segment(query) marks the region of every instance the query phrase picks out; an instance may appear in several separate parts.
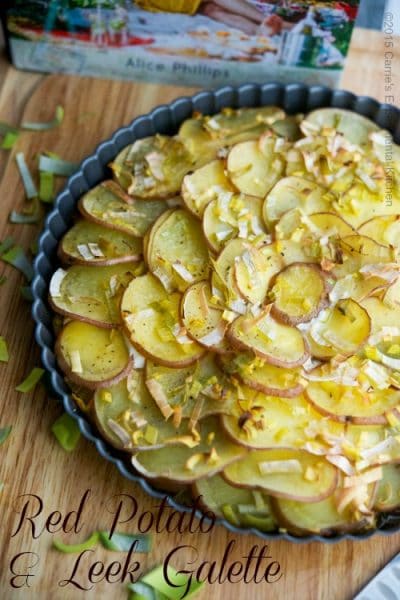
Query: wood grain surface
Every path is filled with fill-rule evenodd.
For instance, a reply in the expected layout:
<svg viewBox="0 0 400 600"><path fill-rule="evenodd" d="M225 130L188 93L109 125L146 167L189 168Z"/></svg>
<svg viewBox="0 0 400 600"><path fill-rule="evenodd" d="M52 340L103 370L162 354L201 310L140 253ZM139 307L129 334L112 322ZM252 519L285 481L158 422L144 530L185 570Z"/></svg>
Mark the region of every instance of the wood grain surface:
<svg viewBox="0 0 400 600"><path fill-rule="evenodd" d="M70 586L60 587L59 582L70 577L77 555L59 554L51 546L54 536L72 544L84 540L94 529L109 529L112 520L110 498L119 493L131 494L137 501L140 512L156 509L157 501L147 496L140 487L125 480L113 465L101 458L93 444L82 438L75 452L66 453L58 445L50 432L50 426L61 412L60 408L39 385L33 394L19 394L14 388L40 359L34 341L30 305L20 297L21 274L0 262L0 273L8 277L1 289L0 334L6 338L11 356L8 364L0 364L1 389L0 426L13 425L12 433L0 450L0 480L5 484L0 497L0 597L5 600L72 600L84 598L120 600L128 596L122 583L99 582L88 592ZM60 103L66 108L66 116L61 128L41 133L23 133L12 152L0 151L0 203L0 239L12 234L26 249L38 233L38 227L9 225L7 219L10 209L22 207L24 195L15 162L15 152L23 151L33 171L36 167L36 156L39 151L52 150L68 160L79 161L118 127L154 106L191 93L191 89L53 75L49 76L18 72L3 59L0 63L0 119L17 124L21 119L46 120L52 117L56 105ZM387 537L377 535L365 542L342 542L331 545L316 543L298 545L285 542L270 542L267 554L280 563L282 576L274 583L215 583L202 591L198 599L285 600L349 600L400 548L400 534ZM181 544L193 545L198 554L197 565L206 560L216 561L219 566L228 541L234 540L233 559L243 559L254 545L263 546L262 541L253 535L235 536L222 527L215 527L210 534L153 533L153 551L148 555L137 555L142 573L164 560L172 549ZM382 34L357 30L341 87L384 100L384 43ZM83 514L81 531L77 533L43 533L33 540L28 522L14 538L24 494L35 494L43 500L43 510L35 520L37 534L51 511L58 510L63 514L76 509L86 489L92 490ZM23 572L22 566L37 560L28 588L14 589L10 586L10 561L21 552L34 553L21 556L18 565L19 573ZM77 578L83 587L89 587L87 573L91 562L125 560L124 554L108 552L98 547L79 569ZM137 518L117 529L124 531L137 531ZM396 49L392 72L399 72L399 53ZM185 565L187 553L174 562L177 567Z"/></svg>

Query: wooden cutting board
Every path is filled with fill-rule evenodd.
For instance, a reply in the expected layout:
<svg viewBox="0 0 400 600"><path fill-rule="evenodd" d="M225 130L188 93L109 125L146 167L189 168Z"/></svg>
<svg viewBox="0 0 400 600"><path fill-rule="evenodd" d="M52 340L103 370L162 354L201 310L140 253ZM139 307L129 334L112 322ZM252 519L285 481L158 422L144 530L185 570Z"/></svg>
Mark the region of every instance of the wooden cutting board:
<svg viewBox="0 0 400 600"><path fill-rule="evenodd" d="M117 528L123 531L137 531L139 515L147 510L157 514L157 501L147 496L140 487L125 480L113 466L102 458L91 443L82 438L75 452L68 454L58 446L50 432L50 426L62 410L40 385L33 394L16 393L15 387L40 359L34 341L30 305L20 297L21 275L0 262L0 273L8 277L1 289L0 334L7 339L11 357L8 364L0 364L1 389L0 426L13 425L11 436L0 449L0 481L5 483L0 498L1 515L0 528L0 580L1 598L5 600L30 600L122 599L128 596L123 584L103 581L84 591L72 585L60 587L59 582L71 577L76 555L60 554L51 547L53 537L73 544L84 539L95 529L109 529L116 500L111 497L123 493L133 496L138 506L137 518ZM52 150L68 160L79 161L117 128L137 115L178 96L193 93L191 89L61 76L45 76L18 72L2 60L0 72L3 82L0 92L0 119L17 123L23 118L29 120L46 120L51 118L58 103L66 107L66 117L60 128L44 133L24 133L11 153L0 151L0 200L1 204L0 239L12 234L26 249L38 233L37 226L9 226L7 219L10 210L23 205L23 190L15 164L15 151L22 151L34 171L38 151ZM331 545L316 543L297 545L286 542L270 542L259 578L270 561L279 561L281 577L272 583L213 583L202 592L198 599L285 600L303 598L309 600L349 600L400 548L400 534L388 537L378 536L363 542L343 542ZM193 546L178 553L173 563L176 567L191 568L186 561L195 559L194 569L204 561L215 561L218 570L229 541L234 541L230 559L243 561L255 544L259 551L263 543L256 536L234 535L218 525L209 533L157 533L153 527L153 551L148 555L137 555L141 573L164 561L171 550L182 544ZM384 100L384 42L381 34L358 30L353 39L352 49L343 81L343 87ZM92 490L82 515L81 530L76 534L40 532L49 513L58 509L63 516L77 508L86 489ZM105 551L99 547L81 563L74 580L84 588L89 588L88 569L93 561L125 560L125 555ZM36 540L28 523L15 535L24 502L23 494L35 494L38 498L30 497L30 511L38 510L39 497L43 504L42 512L34 519ZM19 553L27 553L14 560L14 571L19 574L30 572L29 587L12 588L10 563ZM399 61L396 55L392 72L399 72ZM20 577L14 581L18 585L25 581ZM37 566L27 570L35 561Z"/></svg>

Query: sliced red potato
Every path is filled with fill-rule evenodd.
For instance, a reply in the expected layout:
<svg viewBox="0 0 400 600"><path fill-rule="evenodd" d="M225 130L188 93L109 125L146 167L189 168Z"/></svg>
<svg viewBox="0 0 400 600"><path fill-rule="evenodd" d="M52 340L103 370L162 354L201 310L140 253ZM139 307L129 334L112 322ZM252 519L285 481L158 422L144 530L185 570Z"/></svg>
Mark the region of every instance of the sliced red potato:
<svg viewBox="0 0 400 600"><path fill-rule="evenodd" d="M384 304L388 306L393 309L400 309L400 271L397 278L388 288L384 295L383 300Z"/></svg>
<svg viewBox="0 0 400 600"><path fill-rule="evenodd" d="M270 364L282 367L290 368L299 366L305 362L309 355L304 339L300 331L294 327L279 323L272 318L268 311L263 311L260 316L255 317L249 316L240 316L231 324L227 334L233 346L253 352Z"/></svg>
<svg viewBox="0 0 400 600"><path fill-rule="evenodd" d="M366 392L358 387L342 385L335 382L324 381L326 382L310 382L306 389L306 396L314 408L323 415L327 416L332 419L346 423L351 422L355 424L386 424L387 420L385 414L388 411L400 405L400 392L397 390L377 390Z"/></svg>
<svg viewBox="0 0 400 600"><path fill-rule="evenodd" d="M123 263L109 266L86 266L74 265L65 270L59 269L54 273L50 283L49 294L50 304L55 311L66 316L98 325L110 328L121 323L119 307L123 292L138 271L138 263Z"/></svg>
<svg viewBox="0 0 400 600"><path fill-rule="evenodd" d="M378 216L372 218L360 225L358 229L358 234L370 237L375 241L383 245L391 245L397 248L399 247L400 231L400 215L386 215L384 216Z"/></svg>
<svg viewBox="0 0 400 600"><path fill-rule="evenodd" d="M203 226L204 234L212 250L217 253L220 252L229 240L234 237L238 237L252 242L261 236L265 236L266 232L262 218L262 200L256 197L248 196L241 194L229 194L220 194L218 198L211 201L207 206L204 212L203 219Z"/></svg>
<svg viewBox="0 0 400 600"><path fill-rule="evenodd" d="M378 295L384 292L389 287L389 282L378 276L372 276L366 277L361 273L352 273L344 276L336 281L329 293L329 298L331 302L335 303L339 300L351 298L357 302L360 302L368 297Z"/></svg>
<svg viewBox="0 0 400 600"><path fill-rule="evenodd" d="M382 467L383 476L379 483L374 504L374 509L381 511L393 511L399 508L400 504L400 464L387 464Z"/></svg>
<svg viewBox="0 0 400 600"><path fill-rule="evenodd" d="M340 514L337 508L336 494L333 494L318 502L307 503L302 501L283 498L272 498L271 501L272 508L278 519L280 524L296 535L319 534L325 536L330 536L335 533L339 533L363 528L367 523L366 519L361 515L357 515L355 510L348 509Z"/></svg>
<svg viewBox="0 0 400 600"><path fill-rule="evenodd" d="M156 222L149 235L146 251L146 259L150 270L161 282L167 291L178 290L183 292L192 284L207 277L209 273L209 255L201 227L198 221L193 216L183 209L175 209L160 217L160 222Z"/></svg>
<svg viewBox="0 0 400 600"><path fill-rule="evenodd" d="M322 311L316 319L312 321L309 333L316 343L322 346L326 346L335 350L338 354L347 355L351 355L359 351L366 342L371 332L371 319L369 314L365 308L350 298L350 299L339 300L335 305Z"/></svg>
<svg viewBox="0 0 400 600"><path fill-rule="evenodd" d="M391 306L379 299L374 297L367 297L359 303L367 312L371 321L371 335L381 334L384 327L387 335L389 333L397 335L399 330L400 316L400 306ZM394 327L396 331L392 331Z"/></svg>
<svg viewBox="0 0 400 600"><path fill-rule="evenodd" d="M295 208L299 208L306 214L310 214L320 212L329 212L334 196L330 194L318 184L308 179L296 176L291 176L280 179L269 193L265 199L263 209L263 215L267 226L270 226L278 221L286 212Z"/></svg>
<svg viewBox="0 0 400 600"><path fill-rule="evenodd" d="M78 207L81 213L87 220L109 228L129 234L138 237L142 237L155 220L168 208L168 204L164 201L145 202L132 198L129 205L125 200L115 193L113 189L106 185L109 182L104 182L85 194L79 201Z"/></svg>
<svg viewBox="0 0 400 600"><path fill-rule="evenodd" d="M184 145L195 162L201 156L205 163L206 163L216 158L220 145L213 140L210 135L203 126L204 120L204 116L200 115L184 121L179 128L178 137Z"/></svg>
<svg viewBox="0 0 400 600"><path fill-rule="evenodd" d="M258 132L261 125L265 130L265 126L269 126L281 119L285 118L285 113L281 108L273 106L266 106L253 108L224 109L219 113L210 117L206 116L203 121L203 126L213 138L217 138L227 141L229 144L234 143L243 136L250 136L254 135L252 130L256 130L255 137L258 137Z"/></svg>
<svg viewBox="0 0 400 600"><path fill-rule="evenodd" d="M240 460L224 468L223 475L230 484L260 489L273 496L306 502L318 502L331 495L335 489L338 482L338 472L336 468L320 456L314 456L304 451L281 448L280 449L252 451Z"/></svg>
<svg viewBox="0 0 400 600"><path fill-rule="evenodd" d="M217 517L224 517L234 525L244 527L249 526L253 526L264 531L270 531L276 528L277 524L271 510L269 497L260 491L252 490L246 488L242 488L229 484L219 473L211 477L205 477L198 480L193 484L192 488L193 496L196 497L200 496L200 503L204 510L212 511Z"/></svg>
<svg viewBox="0 0 400 600"><path fill-rule="evenodd" d="M215 297L219 299L222 307L226 306L237 313L244 313L246 309L246 304L238 289L235 279L235 265L241 255L249 248L250 244L239 238L229 241L218 257L213 263L213 270L211 280L212 292Z"/></svg>
<svg viewBox="0 0 400 600"><path fill-rule="evenodd" d="M139 261L142 256L142 239L114 230L110 229L86 220L80 220L65 234L60 243L58 253L60 258L63 262L84 265L100 265L105 266L125 262Z"/></svg>
<svg viewBox="0 0 400 600"><path fill-rule="evenodd" d="M193 166L193 159L184 145L178 138L158 134L137 140L120 152L110 165L115 179L130 195L147 200L151 200L173 196L179 192L183 177Z"/></svg>
<svg viewBox="0 0 400 600"><path fill-rule="evenodd" d="M156 479L160 484L164 480L190 484L203 477L209 477L223 470L226 465L243 457L247 450L232 442L220 428L219 420L215 417L209 417L202 420L198 427L200 439L198 445L192 448L181 446L171 446L166 453L164 449L141 451L132 457L132 465L139 473L150 479Z"/></svg>
<svg viewBox="0 0 400 600"><path fill-rule="evenodd" d="M197 217L202 218L206 206L213 200L222 197L230 196L235 191L227 176L225 170L225 161L217 159L208 163L191 173L189 173L184 177L181 191L182 197L188 210Z"/></svg>
<svg viewBox="0 0 400 600"><path fill-rule="evenodd" d="M275 225L275 235L276 239L294 239L294 241L299 241L305 239L316 239L336 237L343 237L355 233L354 229L340 217L334 213L330 212L319 212L311 214L305 214L301 208L295 208L284 213Z"/></svg>
<svg viewBox="0 0 400 600"><path fill-rule="evenodd" d="M182 320L188 335L200 344L213 351L225 353L229 350L229 345L225 339L225 334L229 323L223 317L223 311L212 305L211 300L212 296L209 281L201 281L189 287L186 291L182 299L181 308Z"/></svg>
<svg viewBox="0 0 400 600"><path fill-rule="evenodd" d="M301 125L304 131L316 133L329 134L333 131L343 135L351 143L363 146L370 145L370 134L380 130L379 126L369 119L361 115L350 110L330 107L317 109L306 115L305 120ZM307 128L308 124L312 128Z"/></svg>
<svg viewBox="0 0 400 600"><path fill-rule="evenodd" d="M240 402L241 408L233 407L231 415L223 415L222 424L228 434L238 443L251 448L265 449L278 448L307 448L307 444L316 444L319 454L327 454L329 446L328 441L334 436L343 436L345 429L343 424L323 418L319 413L315 411L307 400L301 396L293 398L285 398L273 396L267 396L243 386L240 390L245 399Z"/></svg>
<svg viewBox="0 0 400 600"><path fill-rule="evenodd" d="M357 272L369 265L378 265L388 263L392 263L394 260L393 250L389 247L377 243L373 239L362 235L355 234L339 239L338 245L341 255L341 262L335 266L332 272L338 278Z"/></svg>
<svg viewBox="0 0 400 600"><path fill-rule="evenodd" d="M118 382L126 376L132 367L132 361L122 333L115 329L107 330L88 323L77 321L70 321L64 326L57 339L55 350L58 363L68 379L73 382L91 389L103 388Z"/></svg>
<svg viewBox="0 0 400 600"><path fill-rule="evenodd" d="M277 319L285 323L293 325L309 321L318 314L323 307L327 304L327 294L328 288L325 275L315 264L299 263L292 263L286 267L275 276L271 282L269 293L269 299L273 302L271 310L271 314Z"/></svg>
<svg viewBox="0 0 400 600"><path fill-rule="evenodd" d="M166 366L184 367L193 363L203 355L205 350L195 342L182 334L179 316L179 310L181 295L177 293L168 294L158 280L149 273L132 281L124 293L121 303L121 312L123 321L132 343L142 354Z"/></svg>
<svg viewBox="0 0 400 600"><path fill-rule="evenodd" d="M245 385L268 395L289 398L293 398L300 395L305 387L300 381L300 373L299 369L287 369L266 363L263 359L254 356L250 354L237 354L233 357L221 357L220 362L226 373L236 374Z"/></svg>
<svg viewBox="0 0 400 600"><path fill-rule="evenodd" d="M96 391L94 398L94 412L96 424L106 439L116 448L130 452L143 449L157 449L168 445L193 444L197 443L192 433L189 429L189 419L184 419L176 427L172 418L167 419L147 389L143 372L139 371L131 371L127 378L112 386Z"/></svg>
<svg viewBox="0 0 400 600"><path fill-rule="evenodd" d="M274 152L275 139L271 137L270 142L266 141L263 145L256 141L249 141L240 143L233 146L228 155L227 162L227 168L230 179L240 192L251 196L264 197L274 185L277 181L282 173L284 168L283 160Z"/></svg>
<svg viewBox="0 0 400 600"><path fill-rule="evenodd" d="M264 303L271 279L277 273L282 269L283 261L274 244L270 244L259 248L250 246L244 250L240 256L238 256L234 266L234 278L238 290L245 300L254 305L260 305Z"/></svg>
<svg viewBox="0 0 400 600"><path fill-rule="evenodd" d="M158 365L148 360L146 362L146 381L157 381L157 387L150 386L153 393L157 392L164 397L169 406L183 418L192 418L197 415L197 419L214 414L224 413L229 414L236 399L232 386L218 367L212 355L207 354L196 363L188 367L176 369Z"/></svg>

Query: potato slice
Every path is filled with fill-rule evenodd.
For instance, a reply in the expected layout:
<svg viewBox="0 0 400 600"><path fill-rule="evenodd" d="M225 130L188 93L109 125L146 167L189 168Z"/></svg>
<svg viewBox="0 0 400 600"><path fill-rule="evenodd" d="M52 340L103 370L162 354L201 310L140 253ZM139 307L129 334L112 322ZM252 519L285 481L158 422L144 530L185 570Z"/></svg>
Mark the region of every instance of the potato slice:
<svg viewBox="0 0 400 600"><path fill-rule="evenodd" d="M215 253L219 253L230 239L237 237L247 240L251 242L266 234L266 230L262 218L262 199L241 194L220 194L218 198L211 201L207 206L204 212L203 221L203 226L204 234L211 248Z"/></svg>
<svg viewBox="0 0 400 600"><path fill-rule="evenodd" d="M312 322L310 334L317 344L330 347L336 350L338 354L346 355L350 355L354 354L360 350L367 340L371 332L371 319L367 311L359 304L350 298L348 299L340 300L333 306L321 312L317 318Z"/></svg>
<svg viewBox="0 0 400 600"><path fill-rule="evenodd" d="M252 351L270 364L286 368L296 367L304 363L307 359L309 355L304 339L300 331L293 327L279 323L273 319L269 313L265 313L255 318L248 316L240 316L232 323L228 331L228 337L234 346L240 349Z"/></svg>
<svg viewBox="0 0 400 600"><path fill-rule="evenodd" d="M143 449L157 449L169 445L176 445L181 443L192 436L189 430L189 420L184 418L179 427L175 427L172 419L166 420L147 388L145 384L143 371L132 371L127 378L117 384L97 391L94 396L94 413L96 424L106 439L116 448L130 452Z"/></svg>
<svg viewBox="0 0 400 600"><path fill-rule="evenodd" d="M389 328L393 331L393 327L397 329L399 327L400 319L400 306L391 306L374 297L368 297L360 302L361 306L367 311L371 321L371 335L380 334L383 328Z"/></svg>
<svg viewBox="0 0 400 600"><path fill-rule="evenodd" d="M237 288L244 299L254 305L260 305L264 303L271 280L283 267L283 259L276 249L276 245L270 244L259 248L250 246L236 259L234 267L234 277Z"/></svg>
<svg viewBox="0 0 400 600"><path fill-rule="evenodd" d="M352 274L346 275L335 282L329 293L330 302L336 302L341 299L350 298L358 302L370 296L381 294L383 292L388 288L389 282L377 276L373 276L364 278L361 272Z"/></svg>
<svg viewBox="0 0 400 600"><path fill-rule="evenodd" d="M320 456L315 456L303 451L284 448L280 449L252 451L240 460L225 467L223 473L224 478L232 484L247 487L255 487L264 491L273 496L306 502L318 502L332 494L338 482L338 472L336 468Z"/></svg>
<svg viewBox="0 0 400 600"><path fill-rule="evenodd" d="M179 192L184 175L194 167L194 161L183 143L176 137L165 136L157 134L157 135L137 140L131 145L122 150L110 165L115 179L130 195L148 200L152 200L174 196Z"/></svg>
<svg viewBox="0 0 400 600"><path fill-rule="evenodd" d="M319 534L325 536L330 536L334 533L339 533L363 528L367 523L366 519L361 515L357 516L356 511L352 511L347 509L342 513L338 512L335 494L333 494L318 502L307 503L302 501L276 497L271 499L272 508L278 519L280 524L296 535Z"/></svg>
<svg viewBox="0 0 400 600"><path fill-rule="evenodd" d="M306 389L306 396L314 408L323 415L335 420L345 423L352 423L361 425L366 424L386 424L387 420L385 414L388 411L400 405L400 392L397 390L376 390L372 392L365 392L361 389L357 387L350 387L333 382L325 381L327 382L310 382Z"/></svg>
<svg viewBox="0 0 400 600"><path fill-rule="evenodd" d="M183 179L181 191L182 197L188 210L197 217L202 218L206 206L214 199L227 196L234 192L234 188L228 178L225 171L225 161L217 159L208 163L191 173L188 173Z"/></svg>
<svg viewBox="0 0 400 600"><path fill-rule="evenodd" d="M155 222L154 229L149 235L146 257L150 271L161 281L168 291L178 290L183 292L192 284L207 277L209 273L209 256L200 223L190 214L181 208L170 211L166 216L162 215L159 223Z"/></svg>
<svg viewBox="0 0 400 600"><path fill-rule="evenodd" d="M229 414L236 399L232 387L216 364L213 355L207 354L196 363L188 367L178 369L162 366L147 360L146 365L146 380L157 380L168 403L174 409L180 406L182 418L188 418L192 417L194 410L200 408L199 419L216 414Z"/></svg>
<svg viewBox="0 0 400 600"><path fill-rule="evenodd" d="M337 264L334 268L332 272L338 278L358 271L367 265L373 265L377 264L390 263L394 261L394 256L393 251L390 247L379 244L370 237L354 234L340 239L338 242L338 247L341 254L341 264Z"/></svg>
<svg viewBox="0 0 400 600"><path fill-rule="evenodd" d="M116 194L114 190L107 185L108 182L104 182L86 193L79 201L78 207L82 215L87 219L100 225L138 237L142 237L155 220L166 210L168 209L168 205L164 201L144 202L133 198L129 204L122 198Z"/></svg>
<svg viewBox="0 0 400 600"><path fill-rule="evenodd" d="M264 201L263 212L264 219L267 225L270 226L278 221L284 213L295 208L300 208L305 214L309 214L321 212L329 212L334 196L326 191L323 187L314 182L304 178L296 176L291 176L280 179L268 194Z"/></svg>
<svg viewBox="0 0 400 600"><path fill-rule="evenodd" d="M186 338L182 340L181 335L179 317L179 309L181 297L179 293L167 294L160 282L151 274L149 273L132 281L126 290L121 300L121 312L123 321L132 343L142 354L159 363L166 366L184 367L193 363L204 354L204 349L196 343Z"/></svg>
<svg viewBox="0 0 400 600"><path fill-rule="evenodd" d="M375 217L363 223L358 229L358 233L361 235L367 236L371 238L376 242L383 245L390 245L399 249L400 245L400 215L388 215Z"/></svg>
<svg viewBox="0 0 400 600"><path fill-rule="evenodd" d="M336 108L323 108L317 109L309 113L305 119L306 124L310 124L315 127L316 133L329 133L333 130L341 134L352 143L357 145L366 146L370 144L370 134L380 130L379 126L369 119L352 111L334 107Z"/></svg>
<svg viewBox="0 0 400 600"><path fill-rule="evenodd" d="M218 149L221 145L217 141L213 139L203 126L204 122L204 117L200 115L193 118L184 120L179 129L178 136L179 140L183 143L195 163L201 162L206 163L216 158Z"/></svg>
<svg viewBox="0 0 400 600"><path fill-rule="evenodd" d="M343 237L354 234L355 230L339 216L330 212L322 212L306 215L301 208L295 208L283 214L275 226L275 239L294 239L296 242L304 239L314 239Z"/></svg>
<svg viewBox="0 0 400 600"><path fill-rule="evenodd" d="M310 321L314 317L318 314L323 307L327 304L327 287L326 278L322 271L314 264L300 263L292 263L277 274L273 279L270 286L269 297L273 302L271 310L271 314L277 319L285 323L293 325Z"/></svg>
<svg viewBox="0 0 400 600"><path fill-rule="evenodd" d="M281 108L273 106L255 107L254 108L224 109L219 113L210 117L204 117L203 126L212 137L220 139L231 144L236 137L244 135L252 135L253 128L258 131L261 125L267 126L271 125L276 121L285 117L285 113Z"/></svg>
<svg viewBox="0 0 400 600"><path fill-rule="evenodd" d="M211 279L212 292L215 297L220 299L221 306L230 308L230 309L239 313L244 313L246 309L246 304L238 289L235 279L235 265L239 258L249 247L250 244L239 238L235 238L227 243L215 262L213 262L213 269Z"/></svg>
<svg viewBox="0 0 400 600"><path fill-rule="evenodd" d="M124 378L132 367L131 359L122 333L115 329L107 330L88 323L77 321L69 321L64 327L58 336L55 349L58 363L65 374L71 381L91 389L103 388L113 384Z"/></svg>
<svg viewBox="0 0 400 600"><path fill-rule="evenodd" d="M84 265L101 265L105 266L125 262L130 262L139 261L142 256L142 240L125 233L104 227L96 223L84 220L80 220L65 234L60 243L58 253L60 258L63 262Z"/></svg>
<svg viewBox="0 0 400 600"><path fill-rule="evenodd" d="M225 339L225 333L229 323L223 319L223 311L212 306L211 299L212 296L209 281L201 281L189 287L182 298L181 311L183 323L189 336L194 340L212 351L226 353L229 349L229 345Z"/></svg>
<svg viewBox="0 0 400 600"><path fill-rule="evenodd" d="M136 263L123 263L109 266L84 266L76 265L69 267L66 271L59 269L54 273L50 283L50 293L49 300L52 307L56 312L75 319L110 328L121 323L119 307L122 295L127 286L141 267Z"/></svg>
<svg viewBox="0 0 400 600"><path fill-rule="evenodd" d="M228 373L237 375L244 384L267 395L289 398L299 396L302 392L304 387L300 380L300 371L297 369L287 369L266 363L264 360L249 354L236 354L236 356L221 357L220 362L223 369Z"/></svg>
<svg viewBox="0 0 400 600"><path fill-rule="evenodd" d="M253 196L264 197L275 184L283 171L284 167L284 162L274 151L275 140L272 136L268 142L268 140L261 144L257 141L249 141L240 143L233 146L228 155L227 162L228 175L233 183L238 189L242 193Z"/></svg>
<svg viewBox="0 0 400 600"><path fill-rule="evenodd" d="M389 201L385 201L385 180L382 176L378 179L373 179L376 189L372 190L362 181L355 179L351 183L346 189L338 191L338 200L334 202L334 207L354 228L358 228L368 220L374 217L392 215L396 216L400 214L400 197L395 191ZM383 165L378 164L377 169L382 171Z"/></svg>
<svg viewBox="0 0 400 600"><path fill-rule="evenodd" d="M286 447L295 449L306 447L306 443L316 443L322 452L326 452L329 446L324 440L333 436L343 436L345 429L343 424L326 419L313 409L308 401L302 396L287 398L265 395L242 386L241 393L246 398L241 403L241 407L234 407L231 414L222 416L222 425L229 435L238 443L251 448L266 449Z"/></svg>
<svg viewBox="0 0 400 600"><path fill-rule="evenodd" d="M132 465L139 473L150 479L156 479L161 485L164 480L176 482L191 483L203 477L209 477L221 471L226 465L239 459L245 455L247 450L234 443L221 431L218 417L208 417L199 424L200 443L194 448L178 446L171 446L166 453L164 449L138 452L132 459Z"/></svg>
<svg viewBox="0 0 400 600"><path fill-rule="evenodd" d="M400 504L400 464L387 464L382 467L383 477L379 482L375 500L374 503L374 509L381 511L393 511L399 508Z"/></svg>
<svg viewBox="0 0 400 600"><path fill-rule="evenodd" d="M255 513L256 509L254 494L250 489L234 486L227 482L219 473L210 477L201 478L193 484L193 497L201 496L201 504L204 510L210 510L216 515L220 517L224 517L223 509L224 505L228 505L232 507L236 507L240 505L248 507L250 509L253 505ZM260 493L261 498L265 499L266 512L269 507L269 500Z"/></svg>

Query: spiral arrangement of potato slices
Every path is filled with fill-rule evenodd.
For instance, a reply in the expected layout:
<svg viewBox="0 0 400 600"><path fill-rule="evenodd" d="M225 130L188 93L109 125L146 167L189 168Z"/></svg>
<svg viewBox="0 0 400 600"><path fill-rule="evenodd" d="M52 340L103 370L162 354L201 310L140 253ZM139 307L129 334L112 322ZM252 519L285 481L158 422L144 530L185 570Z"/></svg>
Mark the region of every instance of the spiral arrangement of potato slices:
<svg viewBox="0 0 400 600"><path fill-rule="evenodd" d="M57 331L56 355L78 405L89 414L104 437L115 447L131 455L133 467L164 490L185 490L202 497L203 505L238 526L254 527L262 531L289 530L295 534L340 532L375 527L378 513L400 508L400 151L389 134L364 117L342 109L322 108L305 115L287 115L278 107L226 109L213 117L197 114L183 123L175 136L157 135L139 140L124 149L111 164L112 178L91 189L79 201L80 216L59 243L60 264L51 280L49 294Z"/></svg>

